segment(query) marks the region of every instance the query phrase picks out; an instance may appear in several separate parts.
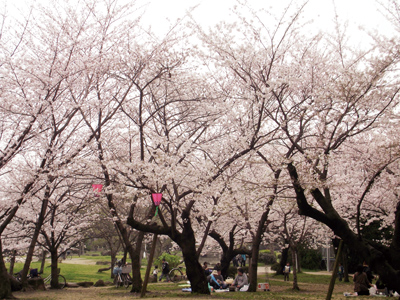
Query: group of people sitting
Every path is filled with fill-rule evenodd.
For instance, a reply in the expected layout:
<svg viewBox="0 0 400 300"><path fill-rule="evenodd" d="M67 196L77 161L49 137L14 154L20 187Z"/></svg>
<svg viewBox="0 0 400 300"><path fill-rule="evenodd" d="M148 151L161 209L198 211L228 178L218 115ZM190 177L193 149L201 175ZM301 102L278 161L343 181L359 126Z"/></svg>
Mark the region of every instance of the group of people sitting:
<svg viewBox="0 0 400 300"><path fill-rule="evenodd" d="M354 294L350 293L345 293L346 296L351 296L370 295L371 293L375 293L379 291L384 293L387 296L393 296L393 290L388 290L383 282L382 282L379 277L374 286L373 281L376 277L372 273L370 268L366 262L364 261L363 265L358 265L355 272L353 276L354 286Z"/></svg>
<svg viewBox="0 0 400 300"><path fill-rule="evenodd" d="M215 290L226 289L238 291L249 284L247 275L241 267L237 268L237 275L234 280L224 280L224 279L221 273L221 269L218 265L212 270L206 265L205 271L207 276L207 279L209 283Z"/></svg>

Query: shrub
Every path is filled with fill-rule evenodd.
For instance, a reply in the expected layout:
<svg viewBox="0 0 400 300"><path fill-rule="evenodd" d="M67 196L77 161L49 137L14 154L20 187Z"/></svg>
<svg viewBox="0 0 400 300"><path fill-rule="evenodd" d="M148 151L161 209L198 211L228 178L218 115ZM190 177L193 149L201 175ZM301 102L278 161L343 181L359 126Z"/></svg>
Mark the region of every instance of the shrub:
<svg viewBox="0 0 400 300"><path fill-rule="evenodd" d="M276 255L274 254L263 252L259 254L259 262L262 262L267 265L272 265L276 263L277 261Z"/></svg>
<svg viewBox="0 0 400 300"><path fill-rule="evenodd" d="M322 254L318 250L303 248L299 250L300 257L300 261L301 267L307 269L312 270L316 270L320 269L320 265L322 258Z"/></svg>
<svg viewBox="0 0 400 300"><path fill-rule="evenodd" d="M162 261L163 257L168 262L170 269L177 267L180 263L181 261L181 257L176 255L172 255L167 253L164 253L158 257L153 263L153 264L158 266L160 271L161 271Z"/></svg>
<svg viewBox="0 0 400 300"><path fill-rule="evenodd" d="M271 266L271 270L276 271L280 268L280 264L277 262Z"/></svg>

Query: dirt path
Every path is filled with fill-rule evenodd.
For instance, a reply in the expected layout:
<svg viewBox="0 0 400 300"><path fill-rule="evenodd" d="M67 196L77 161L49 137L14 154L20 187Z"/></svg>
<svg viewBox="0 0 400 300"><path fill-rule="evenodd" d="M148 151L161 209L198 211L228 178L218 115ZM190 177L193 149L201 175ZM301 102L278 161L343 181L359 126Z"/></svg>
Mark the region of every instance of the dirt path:
<svg viewBox="0 0 400 300"><path fill-rule="evenodd" d="M95 260L80 258L74 258L70 259L64 260L63 259L62 264L75 264L92 265L96 265L96 261Z"/></svg>

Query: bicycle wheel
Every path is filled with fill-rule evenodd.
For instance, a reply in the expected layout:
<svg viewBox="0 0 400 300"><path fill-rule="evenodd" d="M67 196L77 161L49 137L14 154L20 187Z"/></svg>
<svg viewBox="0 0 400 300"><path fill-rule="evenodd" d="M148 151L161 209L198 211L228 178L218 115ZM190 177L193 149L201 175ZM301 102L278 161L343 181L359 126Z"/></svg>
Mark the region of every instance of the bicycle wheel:
<svg viewBox="0 0 400 300"><path fill-rule="evenodd" d="M118 288L119 286L119 275L118 273L114 279L115 286Z"/></svg>
<svg viewBox="0 0 400 300"><path fill-rule="evenodd" d="M124 274L124 287L127 288L128 288L131 283L132 285L132 281L131 278L129 274Z"/></svg>
<svg viewBox="0 0 400 300"><path fill-rule="evenodd" d="M58 285L60 289L63 289L66 285L66 280L64 276L62 275L58 275Z"/></svg>
<svg viewBox="0 0 400 300"><path fill-rule="evenodd" d="M122 276L121 274L117 274L115 280L115 284L117 288L123 285L123 281Z"/></svg>
<svg viewBox="0 0 400 300"><path fill-rule="evenodd" d="M184 277L183 272L178 268L174 269L172 269L169 273L170 280L174 282L176 282L181 281Z"/></svg>

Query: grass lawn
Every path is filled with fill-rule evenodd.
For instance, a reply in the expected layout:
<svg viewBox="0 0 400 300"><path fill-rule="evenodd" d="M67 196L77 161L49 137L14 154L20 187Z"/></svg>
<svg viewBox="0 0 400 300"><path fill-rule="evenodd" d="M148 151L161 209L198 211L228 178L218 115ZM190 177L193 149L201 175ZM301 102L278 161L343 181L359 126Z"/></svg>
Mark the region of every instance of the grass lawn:
<svg viewBox="0 0 400 300"><path fill-rule="evenodd" d="M293 281L287 282L283 281L283 275L263 274L258 274L258 282L268 282L270 285L270 291L265 292L261 291L255 293L233 292L219 293L215 292L211 295L196 295L182 292L182 287L175 283L148 283L146 298L159 299L211 299L291 299L295 300L302 299L314 300L321 299L325 299L331 276L316 274L299 273L298 276L298 283L301 291L293 291ZM76 300L91 299L103 299L140 298L139 294L132 294L125 287L118 288L111 286L99 288L95 287L85 288L66 288L62 290L33 291L29 292L17 292L13 294L18 298L23 299L52 299L63 300L72 299ZM111 282L110 271L98 273L98 269L108 267L104 265L95 265L94 262L101 261L110 261L110 257L104 256L81 256L79 259L74 257L73 263L67 261L60 263L61 273L66 278L67 282L75 282L90 281L95 282L100 279ZM343 296L343 292L351 292L353 289L353 282L347 283L337 281L335 287L332 299L348 299ZM47 262L42 278L50 273L49 262ZM22 269L23 263L17 263L14 270L18 271ZM40 269L40 262L33 262L31 266ZM143 279L146 270L144 266L141 270ZM80 259L87 264L78 264ZM293 280L292 273L290 279ZM91 265L87 263L91 261Z"/></svg>
<svg viewBox="0 0 400 300"><path fill-rule="evenodd" d="M316 300L325 299L328 288L328 284L300 283L300 291L296 291L292 290L292 282L284 282L280 279L273 279L269 280L271 287L271 291L261 291L253 293L239 292L231 292L219 293L215 292L210 295L198 295L182 292L180 285L173 283L149 283L147 291L146 298L157 299L191 300L208 299L227 299L260 300L264 299L295 300ZM17 298L24 299L29 299L66 300L71 299L76 300L99 299L115 299L140 298L140 294L131 294L128 290L123 287L118 288L114 287L103 287L99 288L93 287L88 288L66 288L62 290L33 291L31 292L17 292L13 293ZM339 283L335 288L333 295L332 300L344 300L348 298L343 296L343 292L352 290L353 285L348 283ZM316 281L319 281L318 276L314 274ZM370 297L364 296L363 299Z"/></svg>

